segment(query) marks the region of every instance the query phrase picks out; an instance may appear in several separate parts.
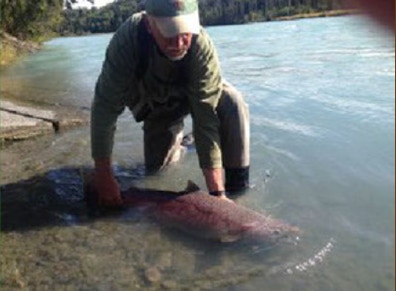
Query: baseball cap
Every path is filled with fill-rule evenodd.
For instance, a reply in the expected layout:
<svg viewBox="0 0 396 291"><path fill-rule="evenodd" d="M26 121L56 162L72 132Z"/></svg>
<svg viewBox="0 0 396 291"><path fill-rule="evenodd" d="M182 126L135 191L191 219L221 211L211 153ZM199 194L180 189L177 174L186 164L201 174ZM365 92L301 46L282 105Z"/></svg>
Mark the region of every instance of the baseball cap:
<svg viewBox="0 0 396 291"><path fill-rule="evenodd" d="M161 33L165 37L173 37L181 33L188 33L199 34L200 28L198 5L197 0L146 0L145 5L145 12L152 17Z"/></svg>

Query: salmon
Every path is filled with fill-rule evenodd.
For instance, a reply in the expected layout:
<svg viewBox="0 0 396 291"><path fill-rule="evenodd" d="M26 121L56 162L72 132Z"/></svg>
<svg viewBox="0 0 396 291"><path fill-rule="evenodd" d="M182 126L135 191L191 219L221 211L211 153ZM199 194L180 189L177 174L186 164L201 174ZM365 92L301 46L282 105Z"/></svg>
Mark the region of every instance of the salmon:
<svg viewBox="0 0 396 291"><path fill-rule="evenodd" d="M296 237L300 232L299 228L288 224L285 222L249 209L230 200L222 199L209 195L209 193L200 189L197 185L190 181L187 187L184 191L177 192L152 189L144 189L132 187L126 190L121 192L124 207L142 207L161 224L174 228L201 238L227 243L239 241L274 243L274 244L285 238ZM90 209L97 207L97 194L90 183L85 185L84 193L87 204Z"/></svg>

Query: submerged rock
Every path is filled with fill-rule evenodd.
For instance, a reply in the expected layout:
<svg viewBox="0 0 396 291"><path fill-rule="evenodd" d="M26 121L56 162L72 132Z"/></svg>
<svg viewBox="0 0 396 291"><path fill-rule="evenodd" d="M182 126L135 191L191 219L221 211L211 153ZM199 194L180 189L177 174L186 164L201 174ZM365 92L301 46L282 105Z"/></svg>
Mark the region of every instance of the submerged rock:
<svg viewBox="0 0 396 291"><path fill-rule="evenodd" d="M149 267L144 271L145 278L148 282L153 283L159 282L161 279L162 275L158 268L154 266L150 267Z"/></svg>

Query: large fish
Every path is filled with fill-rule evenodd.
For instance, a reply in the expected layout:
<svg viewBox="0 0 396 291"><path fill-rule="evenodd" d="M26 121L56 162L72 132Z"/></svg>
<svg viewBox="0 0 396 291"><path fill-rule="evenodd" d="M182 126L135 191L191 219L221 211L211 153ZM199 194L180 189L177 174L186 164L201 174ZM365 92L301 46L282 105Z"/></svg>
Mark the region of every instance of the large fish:
<svg viewBox="0 0 396 291"><path fill-rule="evenodd" d="M284 222L259 213L231 201L212 196L207 192L200 190L198 186L190 181L186 189L180 192L164 191L152 189L142 189L133 187L121 193L124 205L129 207L144 206L147 212L161 223L199 237L222 242L234 242L240 240L254 242L276 243L283 238L292 238L297 236L299 229ZM84 189L86 201L89 208L97 207L97 194L91 183L86 183Z"/></svg>

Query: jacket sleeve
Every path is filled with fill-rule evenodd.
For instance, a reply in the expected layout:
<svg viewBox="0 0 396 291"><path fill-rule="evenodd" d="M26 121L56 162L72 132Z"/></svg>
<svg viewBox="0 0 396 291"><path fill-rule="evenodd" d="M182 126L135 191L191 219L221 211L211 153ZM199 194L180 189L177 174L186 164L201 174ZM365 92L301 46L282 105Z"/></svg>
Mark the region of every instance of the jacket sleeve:
<svg viewBox="0 0 396 291"><path fill-rule="evenodd" d="M199 161L201 168L222 168L222 157L220 147L220 122L217 115L216 110L222 91L222 83L219 60L214 45L204 29L202 29L198 37L196 43L191 49L191 60L189 64L190 75L187 90L193 123L193 127Z"/></svg>
<svg viewBox="0 0 396 291"><path fill-rule="evenodd" d="M116 124L118 116L122 113L126 105L126 98L130 92L132 83L133 73L136 67L136 50L133 49L133 34L135 29L132 20L128 19L117 31L113 36L107 48L105 58L101 72L96 83L93 103L91 109L91 146L92 156L94 159L101 158L109 158L112 153Z"/></svg>

